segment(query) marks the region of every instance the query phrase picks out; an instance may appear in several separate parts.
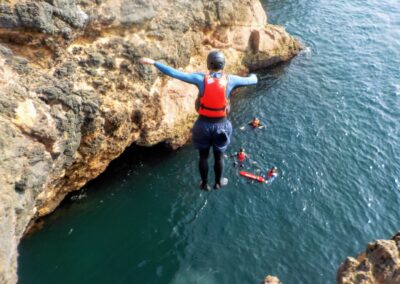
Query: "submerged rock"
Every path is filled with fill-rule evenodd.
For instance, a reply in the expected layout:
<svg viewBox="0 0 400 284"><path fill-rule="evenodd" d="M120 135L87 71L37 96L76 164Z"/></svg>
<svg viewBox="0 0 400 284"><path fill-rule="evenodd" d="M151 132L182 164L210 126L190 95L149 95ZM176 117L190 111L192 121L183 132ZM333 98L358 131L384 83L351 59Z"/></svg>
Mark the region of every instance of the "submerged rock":
<svg viewBox="0 0 400 284"><path fill-rule="evenodd" d="M188 142L192 125L196 117L194 104L197 94L197 88L165 77L153 68L136 64L139 57L148 56L187 71L206 70L205 57L210 50L223 49L227 59L227 71L244 73L289 59L299 52L300 44L279 27L267 24L266 14L258 0L234 1L223 0L215 1L110 0L94 1L82 0L6 1L0 3L0 268L0 283L16 283L17 244L28 226L39 217L52 212L68 192L78 189L105 170L110 161L116 158L132 143L148 146L167 141L173 149Z"/></svg>
<svg viewBox="0 0 400 284"><path fill-rule="evenodd" d="M379 240L368 244L366 251L355 258L351 257L347 257L343 263L340 266L337 273L337 282L340 284L354 284L358 283L369 284L393 284L400 283L400 231L390 240Z"/></svg>

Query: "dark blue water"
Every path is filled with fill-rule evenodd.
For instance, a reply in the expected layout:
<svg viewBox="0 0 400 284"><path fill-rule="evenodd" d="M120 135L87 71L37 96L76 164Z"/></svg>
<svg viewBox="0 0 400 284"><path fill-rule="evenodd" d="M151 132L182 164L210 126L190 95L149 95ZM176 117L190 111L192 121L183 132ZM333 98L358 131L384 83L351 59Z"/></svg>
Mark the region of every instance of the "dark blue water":
<svg viewBox="0 0 400 284"><path fill-rule="evenodd" d="M172 153L154 150L132 160L126 156L105 175L85 188L86 198L67 202L54 214L46 219L44 228L23 240L20 246L19 271L20 283L259 283L267 273L278 276L283 283L334 283L338 265L349 255L355 255L365 249L367 243L378 238L388 238L400 228L400 73L400 2L396 0L336 1L276 1L264 1L270 22L285 26L289 32L300 38L307 48L290 63L259 74L261 81L257 87L243 90L235 96L231 118L235 128L230 153L243 146L258 164L249 170L264 169L277 165L280 171L279 178L269 186L253 184L239 177L228 160L226 172L231 184L226 188L208 193L198 191L197 155L190 145ZM240 130L255 115L267 124L267 129L258 131ZM133 149L128 155L135 156L138 149Z"/></svg>

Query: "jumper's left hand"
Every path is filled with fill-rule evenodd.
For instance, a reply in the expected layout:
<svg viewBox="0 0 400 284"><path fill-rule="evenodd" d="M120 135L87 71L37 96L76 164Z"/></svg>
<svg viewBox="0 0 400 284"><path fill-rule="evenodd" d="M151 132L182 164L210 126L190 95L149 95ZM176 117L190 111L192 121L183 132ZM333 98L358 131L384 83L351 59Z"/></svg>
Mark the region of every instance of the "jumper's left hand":
<svg viewBox="0 0 400 284"><path fill-rule="evenodd" d="M144 64L150 65L154 65L155 61L153 59L145 57L143 57L139 59L139 63Z"/></svg>

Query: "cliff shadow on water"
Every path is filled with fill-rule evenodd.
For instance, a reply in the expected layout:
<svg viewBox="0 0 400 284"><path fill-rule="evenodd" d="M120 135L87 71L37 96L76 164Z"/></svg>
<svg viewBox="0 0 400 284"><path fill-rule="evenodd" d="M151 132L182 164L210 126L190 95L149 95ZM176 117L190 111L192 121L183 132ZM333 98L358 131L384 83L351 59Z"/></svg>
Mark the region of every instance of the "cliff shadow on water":
<svg viewBox="0 0 400 284"><path fill-rule="evenodd" d="M67 217L69 210L85 210L89 208L91 203L90 199L95 195L95 200L99 199L102 202L101 196L109 194L111 189L115 188L115 184L126 181L126 178L133 174L137 174L139 170L145 166L151 169L155 165L165 162L174 153L169 144L164 141L154 146L150 147L141 146L134 144L128 147L119 157L112 161L104 172L95 179L90 181L81 189L69 193L60 204L56 210L50 214L38 219L28 231L24 237L25 239L39 231L48 223L57 222L57 219Z"/></svg>

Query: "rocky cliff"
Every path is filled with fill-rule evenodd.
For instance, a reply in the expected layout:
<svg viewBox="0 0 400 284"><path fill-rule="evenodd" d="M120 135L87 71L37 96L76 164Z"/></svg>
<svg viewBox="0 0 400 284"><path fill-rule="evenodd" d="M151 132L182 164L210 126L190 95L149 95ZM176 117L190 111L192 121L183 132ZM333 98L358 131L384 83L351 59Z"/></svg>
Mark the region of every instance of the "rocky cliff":
<svg viewBox="0 0 400 284"><path fill-rule="evenodd" d="M400 231L390 240L379 240L368 244L366 251L355 258L351 257L347 257L345 261L341 265L337 273L337 283L342 284L395 284L400 283Z"/></svg>
<svg viewBox="0 0 400 284"><path fill-rule="evenodd" d="M70 191L79 189L88 181L97 176L132 143L150 146L164 141L173 147L179 147L188 140L192 124L196 116L193 105L197 94L196 88L162 76L153 68L137 64L138 57L147 56L187 71L204 70L206 54L213 49L223 49L228 61L227 71L243 73L289 59L299 52L300 45L280 27L267 24L266 16L258 0L175 0L171 1L157 0L1 0L0 5L0 267L0 283L16 283L17 245L26 228L37 218L51 212Z"/></svg>

